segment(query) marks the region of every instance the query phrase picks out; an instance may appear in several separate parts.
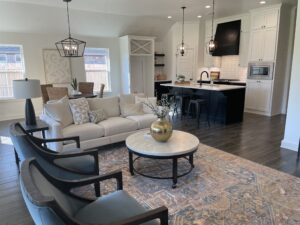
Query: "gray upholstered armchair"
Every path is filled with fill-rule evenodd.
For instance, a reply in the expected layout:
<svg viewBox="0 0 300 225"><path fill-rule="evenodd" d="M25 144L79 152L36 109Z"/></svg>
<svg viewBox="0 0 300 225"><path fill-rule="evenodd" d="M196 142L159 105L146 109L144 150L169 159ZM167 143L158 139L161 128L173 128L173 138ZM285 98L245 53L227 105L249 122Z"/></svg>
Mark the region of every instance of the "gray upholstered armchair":
<svg viewBox="0 0 300 225"><path fill-rule="evenodd" d="M22 161L34 157L38 161L41 166L53 176L59 178L67 180L74 180L81 179L97 175L99 175L98 154L98 150L80 151L79 137L74 137L59 139L42 139L31 135L25 131L19 123L14 123L10 125L10 135L17 155L16 159ZM74 151L66 153L58 153L47 148L45 144L50 142L65 141L72 141L76 141L78 149L75 149ZM95 190L96 196L100 196L100 187L97 181L95 184Z"/></svg>
<svg viewBox="0 0 300 225"><path fill-rule="evenodd" d="M122 174L120 171L102 176L97 176L75 181L68 181L54 178L41 168L37 161L33 159L29 159L22 162L20 173L20 184L24 200L31 215L36 225L97 225L103 224L116 225L136 225L140 224L147 225L157 225L159 220L161 225L168 225L168 210L165 206L151 210L147 210L142 206L126 192L122 190ZM109 179L117 179L117 191L111 193L95 200L90 200L79 197L72 194L71 189L74 188L103 181Z"/></svg>

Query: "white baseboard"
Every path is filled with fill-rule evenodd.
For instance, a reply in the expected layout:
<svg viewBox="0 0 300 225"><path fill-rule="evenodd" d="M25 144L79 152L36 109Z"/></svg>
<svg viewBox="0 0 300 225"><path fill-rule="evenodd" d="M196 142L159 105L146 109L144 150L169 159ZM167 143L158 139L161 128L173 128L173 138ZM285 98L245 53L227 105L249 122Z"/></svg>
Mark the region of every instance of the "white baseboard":
<svg viewBox="0 0 300 225"><path fill-rule="evenodd" d="M298 151L298 144L300 143L296 142L291 142L286 140L282 140L281 144L281 148L290 149L288 150Z"/></svg>

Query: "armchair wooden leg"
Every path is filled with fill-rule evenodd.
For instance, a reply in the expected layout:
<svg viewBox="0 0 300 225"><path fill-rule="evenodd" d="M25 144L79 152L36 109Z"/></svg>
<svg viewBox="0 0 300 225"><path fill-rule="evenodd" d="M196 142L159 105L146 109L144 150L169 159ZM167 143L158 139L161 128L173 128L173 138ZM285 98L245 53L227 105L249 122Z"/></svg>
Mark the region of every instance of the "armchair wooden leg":
<svg viewBox="0 0 300 225"><path fill-rule="evenodd" d="M97 183L94 183L95 193L96 197L100 197L101 195L100 187L100 183L99 182L95 182Z"/></svg>
<svg viewBox="0 0 300 225"><path fill-rule="evenodd" d="M161 219L160 218L161 225L168 225L168 210L166 211L162 214Z"/></svg>
<svg viewBox="0 0 300 225"><path fill-rule="evenodd" d="M297 159L299 159L300 153L300 138L299 140L298 151L297 155Z"/></svg>

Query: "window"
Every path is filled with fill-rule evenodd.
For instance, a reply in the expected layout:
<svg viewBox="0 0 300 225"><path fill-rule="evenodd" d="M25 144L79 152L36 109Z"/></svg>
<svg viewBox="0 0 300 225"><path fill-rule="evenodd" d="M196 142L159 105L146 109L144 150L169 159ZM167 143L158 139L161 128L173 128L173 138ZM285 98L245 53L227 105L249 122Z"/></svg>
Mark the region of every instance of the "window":
<svg viewBox="0 0 300 225"><path fill-rule="evenodd" d="M0 98L9 98L13 97L12 82L14 80L19 79L23 79L24 77L25 70L23 53L22 46L16 45L0 45Z"/></svg>
<svg viewBox="0 0 300 225"><path fill-rule="evenodd" d="M86 77L87 82L94 82L94 89L95 93L100 91L100 87L102 83L106 85L104 91L111 91L110 72L110 66L109 51L108 49L100 48L86 48L84 54Z"/></svg>

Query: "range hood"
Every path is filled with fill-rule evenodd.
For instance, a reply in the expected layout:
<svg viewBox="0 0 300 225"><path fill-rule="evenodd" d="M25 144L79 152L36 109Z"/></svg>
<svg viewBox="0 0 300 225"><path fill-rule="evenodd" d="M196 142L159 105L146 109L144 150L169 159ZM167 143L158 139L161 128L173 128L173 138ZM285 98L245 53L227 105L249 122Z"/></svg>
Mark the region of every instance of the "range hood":
<svg viewBox="0 0 300 225"><path fill-rule="evenodd" d="M241 26L241 20L236 20L238 21L233 21L225 23L218 24L215 36L216 45L216 49L212 55L215 56L235 55L239 55L240 36Z"/></svg>

